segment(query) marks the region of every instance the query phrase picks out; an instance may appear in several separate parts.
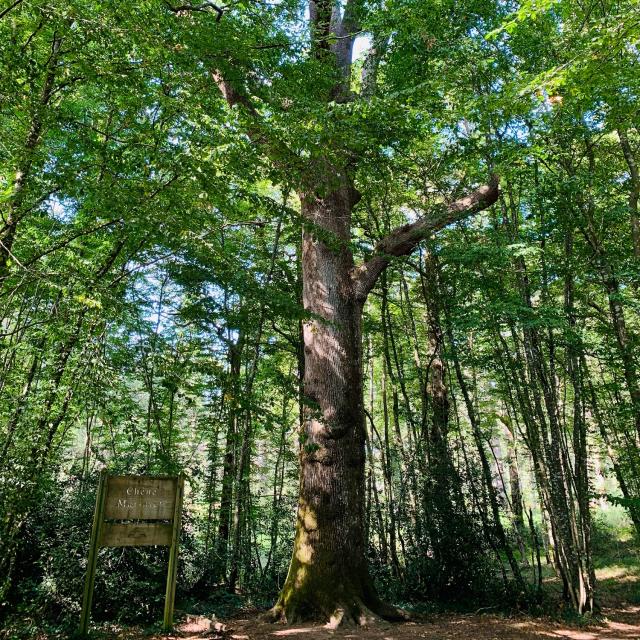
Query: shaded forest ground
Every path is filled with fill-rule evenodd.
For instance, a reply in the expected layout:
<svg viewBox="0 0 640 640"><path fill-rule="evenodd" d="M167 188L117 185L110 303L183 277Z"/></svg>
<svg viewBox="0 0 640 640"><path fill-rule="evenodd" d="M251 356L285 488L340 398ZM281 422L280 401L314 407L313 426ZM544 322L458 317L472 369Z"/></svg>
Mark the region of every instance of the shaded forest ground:
<svg viewBox="0 0 640 640"><path fill-rule="evenodd" d="M563 610L560 604L560 585L548 568L544 583L549 605L547 615L537 616L526 613L504 613L493 607L484 607L476 611L464 612L442 612L429 614L419 621L402 624L390 624L385 622L361 628L344 628L332 630L321 625L302 624L289 627L262 622L262 612L256 609L243 609L225 619L216 620L212 611L211 618L181 612L175 632L170 634L158 633L157 628L131 627L107 624L99 625L92 637L101 640L171 640L183 638L218 640L276 640L280 638L315 640L370 638L374 640L407 640L411 638L440 639L444 640L460 638L484 640L504 639L511 640L528 640L534 638L581 640L640 640L640 564L635 544L620 542L608 550L607 557L599 557L597 572L601 612L596 618L578 618ZM15 625L13 630L0 631L0 638L21 638L19 630ZM66 634L55 633L34 635L38 640L67 638Z"/></svg>
<svg viewBox="0 0 640 640"><path fill-rule="evenodd" d="M575 640L594 640L605 639L628 640L640 638L640 606L630 605L607 609L602 620L595 624L578 626L546 619L536 619L524 616L510 617L488 614L442 614L425 623L410 623L398 625L386 624L360 629L328 630L322 627L305 625L277 629L272 625L258 623L254 620L240 620L233 624L228 637L240 640L276 640L281 637L314 640L333 638L371 638L377 640L403 640L411 638L444 639L463 638L485 640L500 638L515 640L534 638L565 638ZM198 637L208 637L205 633Z"/></svg>
<svg viewBox="0 0 640 640"><path fill-rule="evenodd" d="M564 638L570 640L640 640L640 562L634 545L620 542L616 548L611 548L608 555L596 561L601 612L595 619L570 617L558 609L554 614L537 617L527 614L511 614L497 613L491 607L468 613L446 612L427 616L423 621L404 624L383 623L359 629L349 628L330 630L321 625L298 625L287 627L261 622L260 612L247 613L227 621L226 634L203 629L206 624L205 620L192 620L181 625L174 636L156 636L157 640L171 638L230 638L234 640L262 640L284 638L307 640L327 640L331 638L370 638L374 640L406 640L413 638L439 639L444 640L460 638L484 640L504 639L513 640L528 640L532 638ZM560 600L560 586L557 579L549 573L543 583L552 603L556 606Z"/></svg>
<svg viewBox="0 0 640 640"><path fill-rule="evenodd" d="M321 625L299 625L288 627L261 622L260 612L254 612L247 617L228 620L224 632L211 630L207 619L192 619L178 626L176 634L151 636L155 640L165 640L176 638L250 640L262 640L284 638L307 640L327 640L331 638L370 638L376 640L406 640L410 638L440 639L445 640L459 638L486 640L500 639L523 640L534 638L563 638L571 640L638 640L640 636L640 606L620 603L614 606L605 607L599 619L588 623L561 621L546 617L538 618L522 615L510 617L487 613L455 614L441 614L431 617L427 622L399 624L382 623L362 628L328 629ZM136 640L150 636L128 630L115 635L123 640Z"/></svg>

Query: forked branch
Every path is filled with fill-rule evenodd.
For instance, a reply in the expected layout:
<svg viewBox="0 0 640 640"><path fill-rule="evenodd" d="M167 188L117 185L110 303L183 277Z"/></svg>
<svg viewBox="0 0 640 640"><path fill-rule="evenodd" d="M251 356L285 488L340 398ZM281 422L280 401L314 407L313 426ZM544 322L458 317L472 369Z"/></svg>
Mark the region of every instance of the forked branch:
<svg viewBox="0 0 640 640"><path fill-rule="evenodd" d="M494 175L489 182L465 197L443 206L420 218L413 223L401 226L392 231L378 243L371 258L353 270L352 275L356 295L359 300L364 301L376 282L379 276L388 265L392 258L410 254L424 238L454 222L459 221L487 208L497 201L499 193L499 177Z"/></svg>

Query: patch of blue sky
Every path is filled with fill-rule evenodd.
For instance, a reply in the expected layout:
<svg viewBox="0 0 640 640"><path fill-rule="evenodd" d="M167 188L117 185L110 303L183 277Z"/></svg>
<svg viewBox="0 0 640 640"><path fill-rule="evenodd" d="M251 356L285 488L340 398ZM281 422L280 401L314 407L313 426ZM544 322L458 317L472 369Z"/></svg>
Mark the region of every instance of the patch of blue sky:
<svg viewBox="0 0 640 640"><path fill-rule="evenodd" d="M593 131L602 131L606 124L606 112L603 104L598 108L590 110L584 113L583 117L583 121L587 128Z"/></svg>
<svg viewBox="0 0 640 640"><path fill-rule="evenodd" d="M529 129L524 121L519 118L514 118L506 122L501 132L503 139L514 141L523 144L527 144L530 140L530 136Z"/></svg>
<svg viewBox="0 0 640 640"><path fill-rule="evenodd" d="M638 100L638 94L633 92L630 87L622 86L619 90L620 94L627 100L634 103Z"/></svg>
<svg viewBox="0 0 640 640"><path fill-rule="evenodd" d="M137 273L132 282L132 286L127 296L132 301L142 310L142 316L144 321L157 328L158 333L167 333L175 328L174 318L177 304L182 300L182 292L180 287L174 283L169 283L164 279L162 271L156 262L147 265L134 261L127 265L128 273Z"/></svg>
<svg viewBox="0 0 640 640"><path fill-rule="evenodd" d="M52 195L44 202L48 213L51 217L59 222L67 224L73 222L77 213L77 203L73 200L66 198L60 198L56 195Z"/></svg>
<svg viewBox="0 0 640 640"><path fill-rule="evenodd" d="M395 154L395 151L393 147L389 146L385 146L380 149L380 153L386 157L389 158L393 158Z"/></svg>
<svg viewBox="0 0 640 640"><path fill-rule="evenodd" d="M365 57L371 47L371 36L363 34L356 37L354 41L353 49L352 54L352 60L354 61Z"/></svg>
<svg viewBox="0 0 640 640"><path fill-rule="evenodd" d="M637 62L640 62L640 47L637 43L629 42L625 44L627 53L631 54L632 57L635 57Z"/></svg>
<svg viewBox="0 0 640 640"><path fill-rule="evenodd" d="M617 175L618 176L613 177L613 181L619 185L622 185L626 183L631 177L629 172L628 171L624 171Z"/></svg>

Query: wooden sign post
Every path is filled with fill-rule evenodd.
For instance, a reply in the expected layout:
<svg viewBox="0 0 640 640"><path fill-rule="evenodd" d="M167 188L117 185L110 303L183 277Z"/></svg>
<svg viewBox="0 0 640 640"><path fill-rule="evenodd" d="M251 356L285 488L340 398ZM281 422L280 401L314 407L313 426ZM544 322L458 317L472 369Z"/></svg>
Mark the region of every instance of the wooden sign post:
<svg viewBox="0 0 640 640"><path fill-rule="evenodd" d="M157 545L170 547L163 624L166 631L172 628L177 572L178 549L184 485L184 476L175 477L163 476L110 476L103 470L99 481L91 535L79 631L80 635L87 635L94 587L98 551L100 547L143 546Z"/></svg>

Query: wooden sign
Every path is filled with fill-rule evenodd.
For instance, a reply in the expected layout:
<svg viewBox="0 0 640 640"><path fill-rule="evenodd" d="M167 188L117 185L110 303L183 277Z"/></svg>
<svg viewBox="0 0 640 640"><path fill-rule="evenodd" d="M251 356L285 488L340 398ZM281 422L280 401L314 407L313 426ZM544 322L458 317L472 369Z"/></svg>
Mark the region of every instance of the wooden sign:
<svg viewBox="0 0 640 640"><path fill-rule="evenodd" d="M168 631L173 625L173 614L176 584L178 549L184 482L184 477L118 476L109 476L104 470L100 477L93 520L79 631L80 635L87 635L94 586L98 551L100 547L145 546L170 546L169 563L165 596L164 627Z"/></svg>
<svg viewBox="0 0 640 640"><path fill-rule="evenodd" d="M108 479L104 516L108 520L173 520L178 479L140 476L113 476Z"/></svg>
<svg viewBox="0 0 640 640"><path fill-rule="evenodd" d="M170 546L172 541L173 525L161 523L137 523L133 524L113 523L105 523L102 530L100 546L107 547L132 546Z"/></svg>

